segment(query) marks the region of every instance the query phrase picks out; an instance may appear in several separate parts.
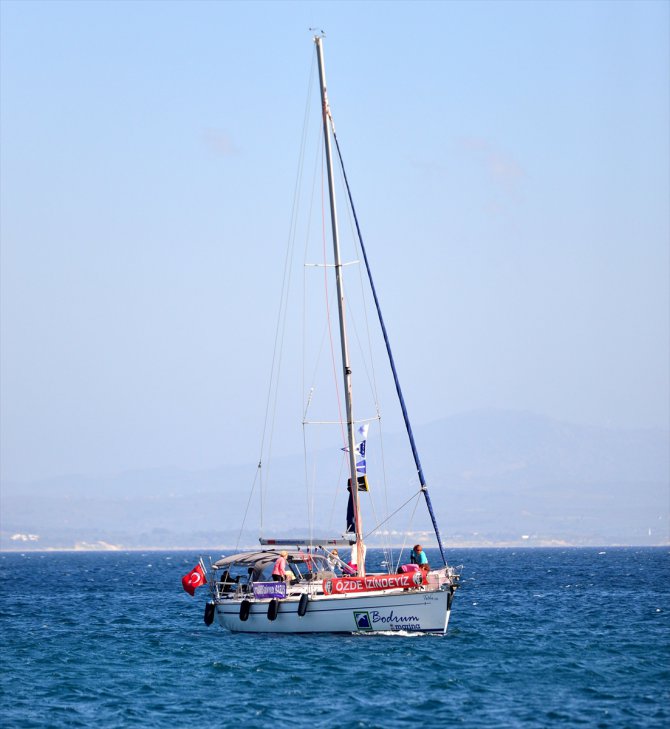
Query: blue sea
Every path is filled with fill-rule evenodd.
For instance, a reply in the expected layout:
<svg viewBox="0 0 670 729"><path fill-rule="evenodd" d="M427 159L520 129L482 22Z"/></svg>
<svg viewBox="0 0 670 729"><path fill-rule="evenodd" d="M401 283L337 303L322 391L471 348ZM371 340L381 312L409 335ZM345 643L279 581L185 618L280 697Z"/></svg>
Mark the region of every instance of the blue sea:
<svg viewBox="0 0 670 729"><path fill-rule="evenodd" d="M665 548L450 549L450 564L462 564L463 587L456 593L448 635L237 635L203 623L206 587L193 598L182 591L180 579L197 562L197 553L0 553L0 725L4 727L196 727L241 724L247 727L408 727L412 726L507 727L670 727L670 550ZM371 568L382 555L371 550Z"/></svg>

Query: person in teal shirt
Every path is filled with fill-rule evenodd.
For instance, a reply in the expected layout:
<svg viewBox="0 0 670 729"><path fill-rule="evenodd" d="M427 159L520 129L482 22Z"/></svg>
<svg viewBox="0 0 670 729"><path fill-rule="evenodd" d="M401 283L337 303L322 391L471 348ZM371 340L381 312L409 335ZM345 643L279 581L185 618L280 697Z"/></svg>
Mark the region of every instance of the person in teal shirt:
<svg viewBox="0 0 670 729"><path fill-rule="evenodd" d="M424 552L421 545L417 543L414 547L411 553L411 563L418 564L420 569L426 574L429 570L429 566L426 554Z"/></svg>

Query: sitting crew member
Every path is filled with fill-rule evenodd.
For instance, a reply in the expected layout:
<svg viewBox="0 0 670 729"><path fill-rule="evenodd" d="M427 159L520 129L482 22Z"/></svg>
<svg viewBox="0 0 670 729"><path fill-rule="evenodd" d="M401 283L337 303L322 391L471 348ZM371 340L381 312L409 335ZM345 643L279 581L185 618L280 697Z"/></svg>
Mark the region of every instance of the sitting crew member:
<svg viewBox="0 0 670 729"><path fill-rule="evenodd" d="M416 544L411 553L411 563L418 564L420 569L426 574L429 570L429 566L427 558L420 544Z"/></svg>
<svg viewBox="0 0 670 729"><path fill-rule="evenodd" d="M287 577L286 572L286 561L288 556L288 552L284 550L280 552L280 556L275 562L272 574L272 579L275 581L285 581Z"/></svg>
<svg viewBox="0 0 670 729"><path fill-rule="evenodd" d="M239 575L237 578L233 578L230 574L230 570L225 570L221 577L221 588L223 592L228 592L232 590L234 585L236 585L239 581Z"/></svg>

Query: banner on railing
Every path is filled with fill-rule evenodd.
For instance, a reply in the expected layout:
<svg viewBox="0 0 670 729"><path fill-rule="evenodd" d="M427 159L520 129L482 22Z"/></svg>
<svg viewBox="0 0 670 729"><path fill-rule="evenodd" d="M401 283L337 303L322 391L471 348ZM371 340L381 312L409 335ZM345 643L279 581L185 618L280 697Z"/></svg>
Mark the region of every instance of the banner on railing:
<svg viewBox="0 0 670 729"><path fill-rule="evenodd" d="M323 581L323 589L325 594L338 594L395 589L408 589L418 587L426 583L424 575L421 571L410 573L383 575L372 575L364 577L344 577L327 579Z"/></svg>
<svg viewBox="0 0 670 729"><path fill-rule="evenodd" d="M284 599L286 596L286 582L273 581L275 582L259 582L253 583L253 594L256 599Z"/></svg>

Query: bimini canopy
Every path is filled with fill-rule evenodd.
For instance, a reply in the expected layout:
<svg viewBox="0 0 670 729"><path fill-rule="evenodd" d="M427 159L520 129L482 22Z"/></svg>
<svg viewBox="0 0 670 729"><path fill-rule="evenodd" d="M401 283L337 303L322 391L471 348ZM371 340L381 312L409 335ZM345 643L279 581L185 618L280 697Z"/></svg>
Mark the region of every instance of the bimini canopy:
<svg viewBox="0 0 670 729"><path fill-rule="evenodd" d="M268 579L271 577L271 568L279 557L281 550L265 550L259 551L240 553L219 559L212 565L215 570L222 570L233 577L249 575L249 579L256 581L264 577ZM287 562L296 579L330 570L332 569L325 554L317 554L294 550L286 550L288 554Z"/></svg>
<svg viewBox="0 0 670 729"><path fill-rule="evenodd" d="M221 558L213 564L214 569L219 569L229 567L233 565L243 567L252 567L262 569L267 565L275 562L280 555L280 550L262 550L264 551L246 552L237 554ZM304 554L297 552L289 552L289 556L293 559L304 559Z"/></svg>

